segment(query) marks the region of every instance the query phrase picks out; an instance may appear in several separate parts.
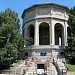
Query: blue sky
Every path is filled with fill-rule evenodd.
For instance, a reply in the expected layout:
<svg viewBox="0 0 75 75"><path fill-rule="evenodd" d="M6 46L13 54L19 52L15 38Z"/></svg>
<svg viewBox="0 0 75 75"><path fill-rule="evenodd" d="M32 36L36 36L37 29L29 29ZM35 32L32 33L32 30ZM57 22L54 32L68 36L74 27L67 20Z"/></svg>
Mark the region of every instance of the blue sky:
<svg viewBox="0 0 75 75"><path fill-rule="evenodd" d="M0 11L3 11L7 8L9 8L17 12L20 20L21 25L22 24L22 20L21 17L23 10L29 7L34 4L46 2L46 1L49 2L56 3L57 4L64 5L70 8L74 6L75 4L75 0L0 0Z"/></svg>

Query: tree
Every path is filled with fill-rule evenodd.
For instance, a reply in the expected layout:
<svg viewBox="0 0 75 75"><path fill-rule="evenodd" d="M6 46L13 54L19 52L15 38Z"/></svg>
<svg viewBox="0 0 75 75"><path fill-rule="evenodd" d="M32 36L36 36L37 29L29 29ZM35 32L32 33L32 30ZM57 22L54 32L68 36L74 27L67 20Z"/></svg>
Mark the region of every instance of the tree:
<svg viewBox="0 0 75 75"><path fill-rule="evenodd" d="M18 55L17 47L16 49L13 44L9 43L7 43L5 47L0 50L0 68L2 68L3 66L3 68L7 67L14 62L15 59L17 59Z"/></svg>
<svg viewBox="0 0 75 75"><path fill-rule="evenodd" d="M31 37L24 37L23 40L23 42L27 42L26 41L30 44L28 45L33 45L33 38Z"/></svg>
<svg viewBox="0 0 75 75"><path fill-rule="evenodd" d="M21 36L22 38L20 31L20 26L19 22L18 15L17 13L13 11L8 8L8 10L7 8L4 12L0 12L0 68L2 64L3 67L3 65L6 66L12 64L10 63L14 63L12 62L17 59L18 55L18 52L21 46Z"/></svg>
<svg viewBox="0 0 75 75"><path fill-rule="evenodd" d="M73 59L73 63L75 63L75 59L74 61L75 57L75 7L74 7L70 9L70 13L68 22L69 26L68 33L68 47L66 47L66 50L65 50L67 54L71 56L72 58L71 59L71 63Z"/></svg>

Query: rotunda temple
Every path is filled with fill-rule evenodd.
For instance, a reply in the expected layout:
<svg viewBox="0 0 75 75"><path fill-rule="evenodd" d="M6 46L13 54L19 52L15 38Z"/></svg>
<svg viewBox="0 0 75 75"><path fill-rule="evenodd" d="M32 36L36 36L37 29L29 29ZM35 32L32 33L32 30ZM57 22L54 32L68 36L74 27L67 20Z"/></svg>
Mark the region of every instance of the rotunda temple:
<svg viewBox="0 0 75 75"><path fill-rule="evenodd" d="M22 33L24 38L31 38L31 40L30 41L26 40L24 42L24 48L22 50L22 58L25 59L29 57L39 57L40 59L40 56L48 57L52 58L55 57L59 57L57 56L61 57L61 54L64 54L64 49L66 45L67 47L67 31L68 23L67 25L68 18L68 14L69 12L67 7L65 6L52 3L43 3L41 4L36 4L24 10L22 14L23 24L22 29Z"/></svg>

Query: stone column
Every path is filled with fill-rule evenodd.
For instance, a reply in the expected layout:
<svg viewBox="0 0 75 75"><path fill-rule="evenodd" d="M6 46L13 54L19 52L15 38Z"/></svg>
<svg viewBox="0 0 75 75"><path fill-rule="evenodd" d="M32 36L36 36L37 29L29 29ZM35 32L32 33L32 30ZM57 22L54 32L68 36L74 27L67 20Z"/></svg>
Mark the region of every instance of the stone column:
<svg viewBox="0 0 75 75"><path fill-rule="evenodd" d="M67 39L67 27L68 25L66 21L65 24L65 46L68 46Z"/></svg>
<svg viewBox="0 0 75 75"><path fill-rule="evenodd" d="M51 44L51 25L49 23L49 35L50 33L49 37L50 41L50 46Z"/></svg>
<svg viewBox="0 0 75 75"><path fill-rule="evenodd" d="M62 46L65 46L65 40L66 42L65 38L66 32L65 34L66 30L65 32L66 27L65 26L65 22L64 24L62 34Z"/></svg>
<svg viewBox="0 0 75 75"><path fill-rule="evenodd" d="M55 35L54 30L54 23L52 18L51 21L51 29L50 27L51 31L50 34L51 34L50 38L51 36L50 42L51 40L50 45L55 45L55 38L54 33Z"/></svg>
<svg viewBox="0 0 75 75"><path fill-rule="evenodd" d="M35 24L35 28L34 31L35 29L34 34L34 45L39 45L39 28L37 20L36 20Z"/></svg>
<svg viewBox="0 0 75 75"><path fill-rule="evenodd" d="M65 28L63 24L61 24L62 28L61 26L61 41L58 42L61 42L61 46L64 46L64 40L65 32L64 34Z"/></svg>

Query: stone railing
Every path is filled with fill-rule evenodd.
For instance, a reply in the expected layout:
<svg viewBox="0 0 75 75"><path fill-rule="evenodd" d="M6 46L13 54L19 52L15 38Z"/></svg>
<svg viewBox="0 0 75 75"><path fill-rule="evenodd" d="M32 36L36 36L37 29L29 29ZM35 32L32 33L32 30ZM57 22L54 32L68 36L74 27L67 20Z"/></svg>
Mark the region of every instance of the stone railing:
<svg viewBox="0 0 75 75"><path fill-rule="evenodd" d="M24 47L26 49L63 49L64 47L65 46L53 45L33 45Z"/></svg>
<svg viewBox="0 0 75 75"><path fill-rule="evenodd" d="M57 69L59 75L67 75L67 70L65 66L64 67L64 63L62 63L62 60L58 58L59 59L54 58L53 61L53 62Z"/></svg>
<svg viewBox="0 0 75 75"><path fill-rule="evenodd" d="M20 62L20 60L16 63L12 64L13 67L11 67L7 70L3 70L1 71L0 69L1 75L23 75L24 73L24 69L25 61L21 60Z"/></svg>
<svg viewBox="0 0 75 75"><path fill-rule="evenodd" d="M15 67L10 67L10 74L17 75L23 75L24 73L24 69L25 61L20 61L20 63L19 64L14 66Z"/></svg>
<svg viewBox="0 0 75 75"><path fill-rule="evenodd" d="M45 71L45 74L50 75L57 75L57 72L54 70L48 70L50 71Z"/></svg>

